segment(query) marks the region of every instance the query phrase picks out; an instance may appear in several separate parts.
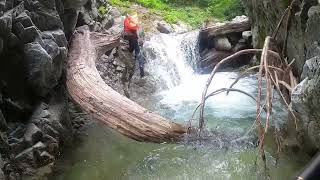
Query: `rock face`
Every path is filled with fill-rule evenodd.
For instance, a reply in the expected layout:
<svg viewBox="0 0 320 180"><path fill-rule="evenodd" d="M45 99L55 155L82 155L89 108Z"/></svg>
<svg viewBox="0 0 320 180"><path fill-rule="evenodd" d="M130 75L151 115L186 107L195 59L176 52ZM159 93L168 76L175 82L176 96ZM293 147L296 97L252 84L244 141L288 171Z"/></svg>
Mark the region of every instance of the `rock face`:
<svg viewBox="0 0 320 180"><path fill-rule="evenodd" d="M312 146L318 149L320 148L319 142L320 138L320 124L319 103L320 95L319 91L320 85L320 66L319 62L320 52L320 25L320 6L318 0L296 0L293 6L289 23L287 28L285 26L281 26L278 34L277 41L280 48L284 47L285 53L287 54L289 63L295 58L294 68L294 72L296 76L300 77L300 84L296 87L292 93L292 105L294 110L297 111L300 117L303 131L305 135L300 141L305 145L308 140ZM275 2L271 0L257 1L242 0L252 21L253 43L254 47L261 48L266 35L270 35L275 28L283 12L288 5L287 1ZM289 35L285 37L287 29Z"/></svg>
<svg viewBox="0 0 320 180"><path fill-rule="evenodd" d="M69 0L65 1L59 0L0 0L0 123L0 179L41 179L41 177L34 177L38 168L52 164L59 152L62 145L70 144L73 133L69 116L67 100L64 88L64 66L68 51L68 41L77 25L88 24L92 30L99 31L104 27L113 26L113 19L110 15L98 13L97 6L103 5L107 6L105 0ZM120 13L114 10L112 12L120 17Z"/></svg>

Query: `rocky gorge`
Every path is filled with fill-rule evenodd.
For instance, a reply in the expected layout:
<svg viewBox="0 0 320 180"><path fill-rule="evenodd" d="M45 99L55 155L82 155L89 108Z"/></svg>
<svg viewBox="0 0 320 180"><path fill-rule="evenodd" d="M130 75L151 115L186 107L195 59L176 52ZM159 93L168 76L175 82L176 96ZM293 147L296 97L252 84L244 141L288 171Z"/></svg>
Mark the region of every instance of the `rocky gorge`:
<svg viewBox="0 0 320 180"><path fill-rule="evenodd" d="M319 147L319 102L319 78L320 68L319 64L320 48L319 44L320 42L319 28L320 20L320 8L319 1L315 0L294 0L288 16L285 24L280 27L277 39L278 44L278 48L282 50L283 55L287 57L290 63L294 59L293 67L295 75L298 77L300 84L292 90L292 107L297 113L300 118L298 131L292 132L290 129L288 134L293 135L299 143L300 148L313 154ZM263 1L251 1L243 0L243 3L252 22L253 44L254 48L261 48L265 37L271 33L277 26L276 22L280 20L286 8L290 5L289 1L275 1L271 0Z"/></svg>
<svg viewBox="0 0 320 180"><path fill-rule="evenodd" d="M63 148L71 144L75 137L77 129L87 121L75 114L84 113L74 105L68 98L65 86L65 66L68 53L69 41L77 27L87 25L91 31L95 31L113 35L121 33L124 16L115 8L110 6L106 1L99 0L0 0L0 142L0 179L37 179L44 178L50 173L55 161L62 152ZM300 148L305 148L312 155L319 147L320 130L319 117L320 59L320 4L315 0L298 0L294 5L287 27L280 27L279 47L284 47L284 52L288 57L289 62L295 59L294 65L295 75L299 77L301 83L292 91L292 108L299 114L301 125L299 131L294 133ZM246 29L240 32L210 38L204 44L200 52L202 60L198 65L202 72L209 72L220 59L240 50L254 47L261 48L265 36L274 30L277 22L288 5L286 1L276 2L272 0L262 1L243 1L251 21L252 30ZM97 65L100 74L108 85L122 94L135 99L141 94L152 94L158 89L167 87L156 87L160 84L152 75L141 80L134 72L134 65L131 60L133 55L126 51L126 44L122 41L122 46L112 50L103 55ZM152 31L158 31L164 33L180 33L188 31L188 27L184 24L176 25L170 25L160 20L155 20ZM104 14L99 13L97 9L100 5L108 7L108 13ZM230 67L238 67L240 63L234 63ZM246 60L252 58L245 56Z"/></svg>

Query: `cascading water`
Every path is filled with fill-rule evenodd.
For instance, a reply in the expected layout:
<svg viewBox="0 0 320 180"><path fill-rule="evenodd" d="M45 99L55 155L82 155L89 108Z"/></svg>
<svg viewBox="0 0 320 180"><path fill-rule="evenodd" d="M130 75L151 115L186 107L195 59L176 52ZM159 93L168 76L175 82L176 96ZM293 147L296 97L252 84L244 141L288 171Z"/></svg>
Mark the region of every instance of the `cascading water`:
<svg viewBox="0 0 320 180"><path fill-rule="evenodd" d="M144 44L144 50L147 62L146 65L146 70L153 76L165 83L166 87L170 89L182 83L189 81L192 77L194 72L190 64L191 63L195 64L199 56L197 46L198 42L197 37L199 33L198 31L195 31L187 34L173 35L161 34L151 37L151 39Z"/></svg>
<svg viewBox="0 0 320 180"><path fill-rule="evenodd" d="M77 180L134 179L218 179L243 180L268 179L255 165L256 155L256 148L251 146L221 146L224 142L213 143L204 141L201 145L180 144L176 145L142 143L134 141L124 137L104 126L95 123L89 128L87 137L81 146L64 155L62 162L65 166L62 173L58 173L53 179ZM157 105L155 110L169 118L182 123L190 118L193 111L200 101L202 91L209 75L201 75L194 72L193 68L198 56L197 31L191 33L176 35L154 35L144 46L147 60L146 71L160 83L165 83L165 88L149 98L150 104ZM230 134L244 135L255 119L255 103L250 98L232 91L227 97L224 93L207 100L205 118L209 129L219 132L226 137ZM271 179L290 179L301 166L302 159L296 154L283 154L278 162L278 166L275 166L275 160L272 146L267 146L266 156L269 169L268 174ZM209 92L223 87L228 87L237 76L238 72L220 72L213 79ZM256 80L255 75L250 75L239 82L235 87L252 94L256 94ZM274 110L275 118L281 119L287 115L276 102ZM225 142L233 139L224 138Z"/></svg>

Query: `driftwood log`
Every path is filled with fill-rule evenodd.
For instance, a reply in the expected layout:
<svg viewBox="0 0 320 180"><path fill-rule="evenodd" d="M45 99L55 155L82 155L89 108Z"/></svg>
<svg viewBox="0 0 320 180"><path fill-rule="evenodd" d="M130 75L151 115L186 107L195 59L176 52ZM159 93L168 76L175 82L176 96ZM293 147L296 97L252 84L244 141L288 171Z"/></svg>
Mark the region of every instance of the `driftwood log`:
<svg viewBox="0 0 320 180"><path fill-rule="evenodd" d="M178 124L170 121L161 116L146 109L115 91L104 82L95 66L95 61L99 59L100 55L113 48L119 45L119 37L90 32L87 26L78 28L72 39L71 45L69 50L67 72L67 79L66 83L69 94L78 105L85 111L91 114L96 119L104 123L127 137L140 141L145 141L161 143L162 142L170 142L179 140L187 130L184 126Z"/></svg>
<svg viewBox="0 0 320 180"><path fill-rule="evenodd" d="M245 18L245 19L237 21L233 21L224 23L219 23L209 27L206 27L200 31L201 34L205 34L207 37L211 37L216 36L228 34L230 33L241 32L248 30L250 30L251 26L250 22L248 18Z"/></svg>

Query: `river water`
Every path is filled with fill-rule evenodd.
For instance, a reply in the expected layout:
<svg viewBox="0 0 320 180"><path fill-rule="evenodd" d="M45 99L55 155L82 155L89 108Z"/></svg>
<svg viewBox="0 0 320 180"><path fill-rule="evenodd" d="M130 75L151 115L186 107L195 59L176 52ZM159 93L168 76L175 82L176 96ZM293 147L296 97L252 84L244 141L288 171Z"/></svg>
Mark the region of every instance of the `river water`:
<svg viewBox="0 0 320 180"><path fill-rule="evenodd" d="M256 160L257 154L256 139L253 133L247 135L241 143L232 143L235 139L243 137L254 121L256 111L255 102L247 96L232 91L227 97L225 92L208 100L205 111L206 127L209 131L217 133L217 137L207 141L175 144L156 144L136 142L123 136L103 125L97 122L92 123L87 131L88 136L84 138L83 143L74 149L69 149L58 162L61 166L52 179L61 180L87 180L128 179L210 179L219 180L230 179L234 180L275 179L291 179L302 167L306 162L307 158L303 158L303 155L282 153L277 164L276 160L275 145L268 143L266 147L267 171ZM198 57L198 46L197 39L198 31L180 35L156 35L144 44L147 58L146 71L165 86L151 96L145 97L139 102L146 107L159 113L177 122L186 124L200 100L202 91L209 75L201 75L194 72L193 68ZM231 70L230 72L219 72L212 81L209 92L219 88L228 87L240 73ZM251 74L240 81L235 87L254 95L257 93L257 82L255 74ZM279 101L275 101L273 118L280 127L288 115ZM272 136L268 137L268 142L271 142ZM193 125L197 125L196 120Z"/></svg>

